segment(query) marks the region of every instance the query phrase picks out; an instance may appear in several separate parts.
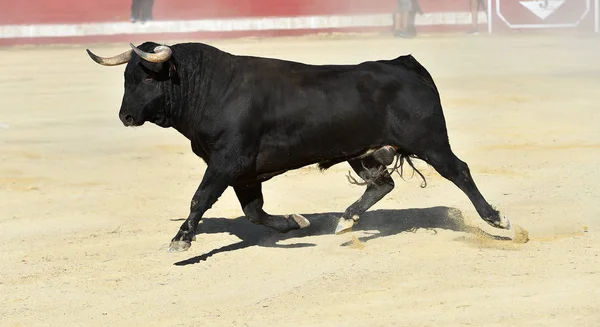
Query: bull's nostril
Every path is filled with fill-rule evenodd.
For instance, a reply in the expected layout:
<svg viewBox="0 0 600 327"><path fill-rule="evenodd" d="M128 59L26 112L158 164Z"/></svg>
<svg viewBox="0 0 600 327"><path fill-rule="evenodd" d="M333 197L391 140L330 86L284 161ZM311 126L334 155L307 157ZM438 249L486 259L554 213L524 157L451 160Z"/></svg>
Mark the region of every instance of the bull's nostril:
<svg viewBox="0 0 600 327"><path fill-rule="evenodd" d="M119 115L121 120L125 126L131 126L133 125L135 121L132 115L128 114L121 114Z"/></svg>

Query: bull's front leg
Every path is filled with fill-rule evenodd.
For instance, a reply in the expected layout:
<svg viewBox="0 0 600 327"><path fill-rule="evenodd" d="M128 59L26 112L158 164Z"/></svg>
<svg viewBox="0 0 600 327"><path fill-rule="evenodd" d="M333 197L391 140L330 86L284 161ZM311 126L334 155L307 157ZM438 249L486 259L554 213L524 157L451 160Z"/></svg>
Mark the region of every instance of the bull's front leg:
<svg viewBox="0 0 600 327"><path fill-rule="evenodd" d="M190 209L190 213L187 219L181 226L178 232L171 242L169 252L177 252L186 251L190 247L200 221L205 212L214 204L226 189L232 179L232 174L227 170L227 166L215 163L209 165L200 184L191 201Z"/></svg>

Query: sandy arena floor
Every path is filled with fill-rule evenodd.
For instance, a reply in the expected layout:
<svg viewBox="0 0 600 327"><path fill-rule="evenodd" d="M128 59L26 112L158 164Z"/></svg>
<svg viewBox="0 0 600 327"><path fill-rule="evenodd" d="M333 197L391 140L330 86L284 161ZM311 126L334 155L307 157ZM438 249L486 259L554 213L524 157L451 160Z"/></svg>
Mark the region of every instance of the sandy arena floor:
<svg viewBox="0 0 600 327"><path fill-rule="evenodd" d="M176 132L148 124L138 128L124 128L117 117L122 95L123 67L102 67L89 60L83 47L50 47L0 50L0 256L0 326L567 326L600 326L600 211L598 207L600 174L600 43L597 38L514 35L510 37L421 37L411 40L357 37L315 37L211 42L232 53L278 57L313 63L353 63L411 53L430 71L440 89L452 145L458 156L469 164L479 188L490 203L531 234L529 244L491 240L472 234L460 221L498 236L512 236L512 232L496 230L481 221L467 198L458 188L419 161L430 185L422 190L419 179L396 180L396 189L364 216L351 234L333 235L336 219L364 190L347 182L348 164L341 164L322 174L312 166L282 175L265 184L266 210L274 213L305 213L312 223L308 230L281 235L246 221L231 188L205 216L198 239L187 253L166 253L167 245L188 213L189 202L206 166L192 154L187 141ZM91 46L98 55L112 55L128 49L127 45Z"/></svg>

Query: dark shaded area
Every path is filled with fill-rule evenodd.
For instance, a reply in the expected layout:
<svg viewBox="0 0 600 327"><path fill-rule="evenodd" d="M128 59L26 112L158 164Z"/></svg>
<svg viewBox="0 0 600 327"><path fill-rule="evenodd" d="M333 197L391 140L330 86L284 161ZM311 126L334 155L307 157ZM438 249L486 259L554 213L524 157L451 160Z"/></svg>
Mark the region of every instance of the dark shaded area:
<svg viewBox="0 0 600 327"><path fill-rule="evenodd" d="M211 251L205 254L175 263L175 265L184 265L193 264L203 261L216 254L256 246L284 248L295 248L315 246L315 244L302 242L284 245L276 243L283 240L321 235L333 235L338 220L342 213L303 214L312 224L307 228L282 234L261 225L252 224L245 216L234 219L220 218L204 218L199 225L198 239L204 234L223 233L228 233L242 239L237 243L231 244ZM433 229L437 228L460 232L465 232L485 235L491 238L501 240L510 240L510 238L495 236L486 233L479 228L465 225L463 216L458 209L446 207L431 207L433 208L393 210L375 210L364 213L358 223L353 227L353 231L379 231L373 234L359 238L363 243L377 238L391 236L405 232L413 232L419 229ZM340 246L346 246L350 244L346 242Z"/></svg>

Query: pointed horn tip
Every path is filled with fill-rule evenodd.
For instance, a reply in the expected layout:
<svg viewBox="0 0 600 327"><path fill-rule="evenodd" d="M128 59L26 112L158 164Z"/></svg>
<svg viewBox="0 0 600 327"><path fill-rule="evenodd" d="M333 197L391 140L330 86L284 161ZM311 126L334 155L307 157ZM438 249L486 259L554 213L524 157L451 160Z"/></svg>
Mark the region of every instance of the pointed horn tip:
<svg viewBox="0 0 600 327"><path fill-rule="evenodd" d="M99 57L93 53L90 49L86 48L86 51L89 57L94 61L98 63L99 63L100 57Z"/></svg>
<svg viewBox="0 0 600 327"><path fill-rule="evenodd" d="M120 65L126 63L130 60L131 56L132 50L128 50L128 51L120 54L113 57L107 58L101 57L95 54L90 50L86 47L86 51L91 59L95 62L101 65L106 66L113 66Z"/></svg>

